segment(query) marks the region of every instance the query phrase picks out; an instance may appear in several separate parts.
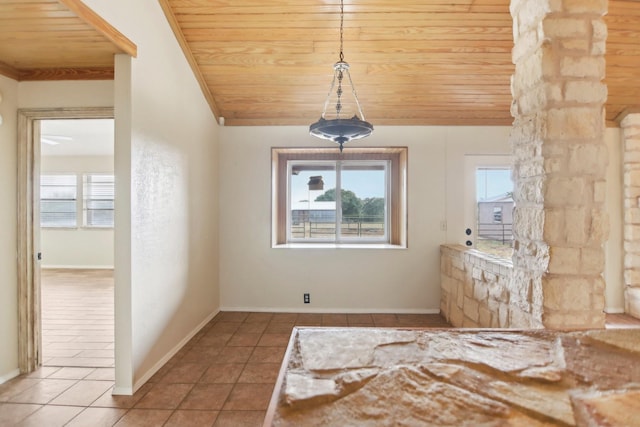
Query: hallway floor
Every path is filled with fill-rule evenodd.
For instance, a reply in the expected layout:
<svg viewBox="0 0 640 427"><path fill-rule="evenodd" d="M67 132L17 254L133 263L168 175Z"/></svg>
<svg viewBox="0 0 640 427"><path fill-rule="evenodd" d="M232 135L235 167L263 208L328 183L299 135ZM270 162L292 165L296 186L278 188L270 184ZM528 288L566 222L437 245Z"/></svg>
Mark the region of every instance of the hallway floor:
<svg viewBox="0 0 640 427"><path fill-rule="evenodd" d="M41 278L43 366L76 367L114 367L114 293L113 270L41 269Z"/></svg>

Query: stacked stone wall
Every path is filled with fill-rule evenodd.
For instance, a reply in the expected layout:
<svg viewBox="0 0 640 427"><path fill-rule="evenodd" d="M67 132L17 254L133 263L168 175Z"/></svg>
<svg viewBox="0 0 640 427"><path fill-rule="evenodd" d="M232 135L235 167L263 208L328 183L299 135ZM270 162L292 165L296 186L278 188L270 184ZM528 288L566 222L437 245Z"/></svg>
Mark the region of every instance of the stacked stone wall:
<svg viewBox="0 0 640 427"><path fill-rule="evenodd" d="M497 258L488 254L459 245L442 245L441 250L441 314L455 327L507 328L516 327L541 327L533 318L523 319L521 315L521 311L515 303L522 298L517 289L512 289L510 285L512 274L512 264L509 260Z"/></svg>
<svg viewBox="0 0 640 427"><path fill-rule="evenodd" d="M518 311L511 313L511 327L541 323L550 329L604 327L604 253L603 244L608 234L608 221L604 212L607 151L604 139L604 105L607 95L606 87L602 82L605 70L604 58L607 30L603 20L607 7L607 0L511 0L511 11L514 21L514 38L513 61L516 67L511 86L513 96L512 111L514 122L511 137L514 160L514 246L511 305Z"/></svg>
<svg viewBox="0 0 640 427"><path fill-rule="evenodd" d="M640 319L640 113L628 114L621 120L620 124L623 131L624 147L624 154L623 158L624 170L624 248L625 312Z"/></svg>

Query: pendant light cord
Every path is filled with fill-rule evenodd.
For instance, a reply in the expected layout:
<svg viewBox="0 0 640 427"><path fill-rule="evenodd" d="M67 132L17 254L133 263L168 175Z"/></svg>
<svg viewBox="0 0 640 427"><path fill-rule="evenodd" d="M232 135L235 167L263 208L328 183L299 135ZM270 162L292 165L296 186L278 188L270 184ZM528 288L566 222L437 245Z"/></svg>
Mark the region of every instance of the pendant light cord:
<svg viewBox="0 0 640 427"><path fill-rule="evenodd" d="M341 0L340 17L340 50L339 59L342 63L344 61L343 48L343 32L344 12L344 0Z"/></svg>

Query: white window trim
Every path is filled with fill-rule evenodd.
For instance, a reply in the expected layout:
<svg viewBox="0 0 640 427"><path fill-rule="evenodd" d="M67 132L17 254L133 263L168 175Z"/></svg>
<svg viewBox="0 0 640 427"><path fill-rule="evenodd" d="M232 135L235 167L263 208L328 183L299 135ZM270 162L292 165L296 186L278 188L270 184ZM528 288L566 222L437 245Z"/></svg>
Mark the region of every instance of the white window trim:
<svg viewBox="0 0 640 427"><path fill-rule="evenodd" d="M82 222L81 220L82 228L89 229L97 229L101 230L114 228L114 224L108 225L92 225L87 223L87 213L88 209L86 207L86 194L85 190L86 178L90 176L109 176L114 177L114 193L115 191L115 177L114 173L102 172L92 173L94 172L89 172L85 173L82 173L81 180L81 197L79 197L82 204L81 208ZM113 199L115 204L115 193Z"/></svg>

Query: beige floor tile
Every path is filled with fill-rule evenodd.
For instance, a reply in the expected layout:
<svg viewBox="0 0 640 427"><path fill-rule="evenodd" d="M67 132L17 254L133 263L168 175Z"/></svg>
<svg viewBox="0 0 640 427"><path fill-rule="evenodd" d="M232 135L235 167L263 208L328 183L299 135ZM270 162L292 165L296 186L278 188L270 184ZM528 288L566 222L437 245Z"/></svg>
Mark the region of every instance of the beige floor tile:
<svg viewBox="0 0 640 427"><path fill-rule="evenodd" d="M165 427L211 427L214 423L218 415L219 411L187 410L176 410L171 416L164 426Z"/></svg>
<svg viewBox="0 0 640 427"><path fill-rule="evenodd" d="M38 410L27 417L18 425L21 427L54 427L63 426L66 424L85 408L74 406L61 406L47 405Z"/></svg>
<svg viewBox="0 0 640 427"><path fill-rule="evenodd" d="M47 366L64 366L87 367L114 367L114 359L110 358L91 358L71 357L67 358L55 357L47 360Z"/></svg>
<svg viewBox="0 0 640 427"><path fill-rule="evenodd" d="M172 410L146 409L131 409L114 425L118 427L162 427L172 414Z"/></svg>
<svg viewBox="0 0 640 427"><path fill-rule="evenodd" d="M274 385L270 384L241 384L237 383L233 388L222 410L266 410L272 394Z"/></svg>
<svg viewBox="0 0 640 427"><path fill-rule="evenodd" d="M20 376L0 385L0 402L9 401L11 398L40 383L41 378L31 378Z"/></svg>
<svg viewBox="0 0 640 427"><path fill-rule="evenodd" d="M66 427L111 427L128 411L126 409L110 408L96 408L90 407L85 409L66 425Z"/></svg>
<svg viewBox="0 0 640 427"><path fill-rule="evenodd" d="M218 364L217 363L209 366L207 370L198 382L203 383L235 383L239 377L245 365L241 363L239 364L228 363Z"/></svg>
<svg viewBox="0 0 640 427"><path fill-rule="evenodd" d="M65 405L88 406L92 403L107 391L112 389L114 383L110 381L100 381L86 380L84 381L80 381L65 391L49 403L56 405Z"/></svg>
<svg viewBox="0 0 640 427"><path fill-rule="evenodd" d="M214 425L214 427L262 427L265 415L265 411L222 411L218 416Z"/></svg>
<svg viewBox="0 0 640 427"><path fill-rule="evenodd" d="M135 408L148 409L173 409L177 408L192 388L194 384L170 384L158 383L153 385L140 401L134 405Z"/></svg>
<svg viewBox="0 0 640 427"><path fill-rule="evenodd" d="M31 373L24 376L26 378L46 378L61 369L60 367L53 367L43 366Z"/></svg>
<svg viewBox="0 0 640 427"><path fill-rule="evenodd" d="M52 400L75 384L78 381L74 380L42 379L37 384L10 398L9 401L16 403L27 403L44 404L48 403Z"/></svg>
<svg viewBox="0 0 640 427"><path fill-rule="evenodd" d="M95 368L68 367L67 367L62 367L47 377L53 379L82 379L89 375Z"/></svg>
<svg viewBox="0 0 640 427"><path fill-rule="evenodd" d="M0 426L10 426L15 425L42 407L42 405L30 404L8 403L0 403Z"/></svg>
<svg viewBox="0 0 640 427"><path fill-rule="evenodd" d="M95 368L90 374L85 377L86 380L98 380L115 381L115 368Z"/></svg>
<svg viewBox="0 0 640 427"><path fill-rule="evenodd" d="M200 410L218 410L222 408L232 389L233 385L231 384L196 384L181 404L179 409Z"/></svg>

